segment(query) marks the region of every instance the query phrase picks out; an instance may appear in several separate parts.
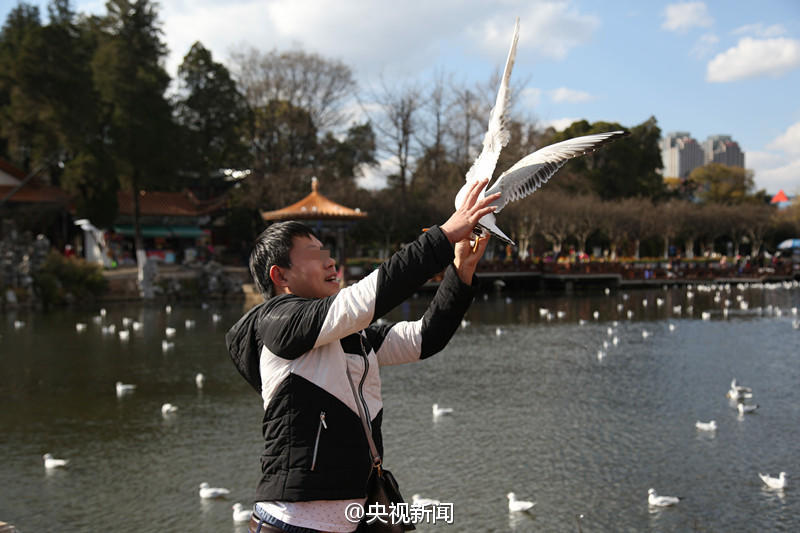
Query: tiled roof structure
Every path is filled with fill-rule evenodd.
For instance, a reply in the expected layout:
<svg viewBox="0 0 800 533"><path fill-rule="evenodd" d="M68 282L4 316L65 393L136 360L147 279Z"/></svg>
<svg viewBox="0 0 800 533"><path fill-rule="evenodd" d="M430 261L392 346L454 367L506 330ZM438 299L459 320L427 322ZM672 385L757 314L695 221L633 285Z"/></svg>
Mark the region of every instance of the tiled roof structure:
<svg viewBox="0 0 800 533"><path fill-rule="evenodd" d="M217 198L205 201L197 199L190 191L186 190L180 192L140 191L140 215L145 216L198 216L210 213L224 206L224 198ZM117 196L120 215L133 215L135 210L132 193L119 191Z"/></svg>
<svg viewBox="0 0 800 533"><path fill-rule="evenodd" d="M367 213L357 209L352 209L333 202L318 192L318 179L312 178L312 192L304 198L294 204L281 209L260 213L263 219L270 222L277 221L298 219L329 220L353 220L367 218Z"/></svg>

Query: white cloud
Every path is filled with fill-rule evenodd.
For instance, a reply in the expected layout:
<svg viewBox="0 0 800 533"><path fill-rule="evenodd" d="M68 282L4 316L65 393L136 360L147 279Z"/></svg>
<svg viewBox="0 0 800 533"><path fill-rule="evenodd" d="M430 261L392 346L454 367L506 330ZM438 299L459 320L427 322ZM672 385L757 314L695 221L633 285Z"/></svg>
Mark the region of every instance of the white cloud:
<svg viewBox="0 0 800 533"><path fill-rule="evenodd" d="M549 92L552 100L557 103L579 103L591 101L596 98L588 92L571 89L564 87L556 89Z"/></svg>
<svg viewBox="0 0 800 533"><path fill-rule="evenodd" d="M756 189L764 189L770 194L775 194L781 189L790 194L800 192L800 157L792 160L788 160L783 164L776 167L761 169L751 165L755 172L754 178L756 185Z"/></svg>
<svg viewBox="0 0 800 533"><path fill-rule="evenodd" d="M786 131L770 143L766 147L773 150L780 150L789 154L800 155L800 121L788 127Z"/></svg>
<svg viewBox="0 0 800 533"><path fill-rule="evenodd" d="M357 170L356 182L359 187L370 190L384 189L387 185L387 177L399 171L398 159L394 156L389 156L377 162L380 164L372 166L362 164Z"/></svg>
<svg viewBox="0 0 800 533"><path fill-rule="evenodd" d="M528 53L538 54L549 59L560 60L564 59L572 48L588 42L601 23L600 19L594 15L582 14L566 0L545 0L526 3L526 10L518 13L521 18L519 48L525 48ZM468 34L482 42L486 51L494 55L508 49L510 33L507 13L502 13L489 18L485 22L468 28Z"/></svg>
<svg viewBox="0 0 800 533"><path fill-rule="evenodd" d="M714 34L703 34L696 42L690 52L690 55L699 59L705 58L713 52L715 45L719 42L719 38Z"/></svg>
<svg viewBox="0 0 800 533"><path fill-rule="evenodd" d="M767 26L762 23L755 23L742 26L735 29L730 33L737 35L752 35L764 38L778 37L787 33L786 28L780 24L776 24L769 26Z"/></svg>
<svg viewBox="0 0 800 533"><path fill-rule="evenodd" d="M710 82L726 82L749 78L764 76L777 77L791 70L800 66L800 41L786 38L780 38L760 40L747 37L741 39L736 46L716 56L708 63L706 79Z"/></svg>
<svg viewBox="0 0 800 533"><path fill-rule="evenodd" d="M542 96L544 92L542 89L534 88L525 88L520 92L518 100L526 107L534 108L538 107L541 101Z"/></svg>
<svg viewBox="0 0 800 533"><path fill-rule="evenodd" d="M665 19L661 27L671 31L684 32L694 27L709 27L713 25L713 18L709 15L706 4L702 2L688 2L684 3L671 4L666 7L664 11L664 15Z"/></svg>
<svg viewBox="0 0 800 533"><path fill-rule="evenodd" d="M788 193L796 192L800 186L800 122L791 125L779 136L766 146L769 151L747 152L747 166L755 171L754 178L758 189L766 189L768 193L774 194L781 189Z"/></svg>
<svg viewBox="0 0 800 533"><path fill-rule="evenodd" d="M540 122L540 126L543 128L553 127L556 131L561 131L565 129L575 122L582 119L576 118L561 118L557 119L553 119Z"/></svg>

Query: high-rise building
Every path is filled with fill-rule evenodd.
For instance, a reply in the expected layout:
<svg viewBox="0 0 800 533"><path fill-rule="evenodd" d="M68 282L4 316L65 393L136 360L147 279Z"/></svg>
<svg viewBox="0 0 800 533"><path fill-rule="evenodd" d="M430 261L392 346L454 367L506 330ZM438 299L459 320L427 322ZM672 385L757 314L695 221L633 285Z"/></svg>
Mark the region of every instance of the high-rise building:
<svg viewBox="0 0 800 533"><path fill-rule="evenodd" d="M688 132L672 132L662 139L660 144L662 157L662 162L664 167L663 176L666 178L686 178L694 168L704 165L704 155L703 150L699 143L691 137Z"/></svg>
<svg viewBox="0 0 800 533"><path fill-rule="evenodd" d="M703 142L704 158L704 164L712 163L720 163L725 165L745 168L744 154L737 143L728 135L714 135L709 137Z"/></svg>

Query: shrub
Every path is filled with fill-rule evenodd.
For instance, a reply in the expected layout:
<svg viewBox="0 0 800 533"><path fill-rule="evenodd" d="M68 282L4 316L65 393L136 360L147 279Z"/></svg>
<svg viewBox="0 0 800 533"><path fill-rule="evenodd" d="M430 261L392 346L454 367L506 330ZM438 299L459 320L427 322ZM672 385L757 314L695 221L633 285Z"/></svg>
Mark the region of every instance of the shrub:
<svg viewBox="0 0 800 533"><path fill-rule="evenodd" d="M61 305L73 302L81 303L93 300L101 295L107 288L107 282L102 274L102 270L100 266L75 257L65 257L55 251L51 251L40 269L33 276L36 293L45 307L52 305Z"/></svg>

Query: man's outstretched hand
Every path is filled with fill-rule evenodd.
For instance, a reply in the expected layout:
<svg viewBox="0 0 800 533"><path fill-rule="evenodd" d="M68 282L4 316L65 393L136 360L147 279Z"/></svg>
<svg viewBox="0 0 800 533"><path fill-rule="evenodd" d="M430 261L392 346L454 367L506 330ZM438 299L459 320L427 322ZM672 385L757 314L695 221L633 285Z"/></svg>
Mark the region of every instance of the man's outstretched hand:
<svg viewBox="0 0 800 533"><path fill-rule="evenodd" d="M467 285L471 285L473 276L477 265L486 250L490 237L476 237L477 242L474 246L468 238L460 241L455 244L455 251L454 264L458 275L461 281Z"/></svg>
<svg viewBox="0 0 800 533"><path fill-rule="evenodd" d="M440 228L452 244L457 243L467 238L471 235L473 229L481 218L495 210L494 206L489 205L501 195L501 193L497 193L490 196L481 198L481 193L489 181L488 179L476 180L471 186L462 204Z"/></svg>

